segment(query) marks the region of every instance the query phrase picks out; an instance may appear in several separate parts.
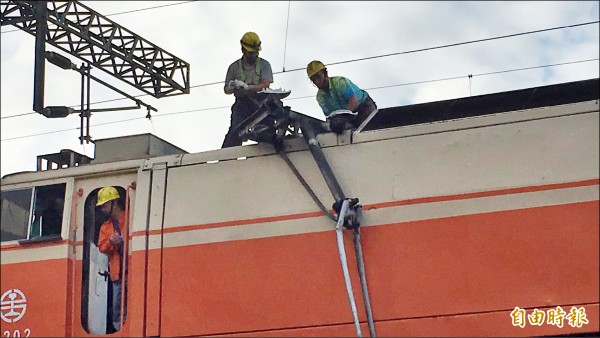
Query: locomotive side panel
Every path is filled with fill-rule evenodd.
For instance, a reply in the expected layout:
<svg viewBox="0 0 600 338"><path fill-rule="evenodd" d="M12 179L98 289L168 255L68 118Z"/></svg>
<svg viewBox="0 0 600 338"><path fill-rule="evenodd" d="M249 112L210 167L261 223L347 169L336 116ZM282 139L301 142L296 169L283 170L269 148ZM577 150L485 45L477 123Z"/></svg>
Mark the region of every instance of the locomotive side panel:
<svg viewBox="0 0 600 338"><path fill-rule="evenodd" d="M405 335L410 320L444 317L431 332L440 334L447 330L475 334L483 332L476 319L495 321L504 316L503 324L488 328L492 334L519 334L527 332L511 322L510 311L516 307L532 310L573 304L586 307L590 314L597 312L598 300L598 217L598 115L597 111L571 112L569 107L527 110L528 118L507 120L505 115L443 122L437 132L419 133L423 126L398 128L396 137L377 139L374 131L360 143L335 147L324 145L324 152L347 197L359 197L364 211L362 226L363 252L376 326L386 335ZM161 335L244 334L272 332L295 335L310 331L317 335L353 333L352 321L335 241L334 223L323 215L277 154L168 168L163 234L161 312ZM290 158L327 208L334 202L308 150L290 153ZM350 231L345 233L345 243L360 320L366 322ZM598 331L598 321L589 317L588 327L561 327L561 333ZM556 334L557 326L547 325L526 329L534 335ZM574 262L563 256L567 249L581 258ZM472 121L483 118L486 122L473 128ZM469 326L465 317L474 318Z"/></svg>

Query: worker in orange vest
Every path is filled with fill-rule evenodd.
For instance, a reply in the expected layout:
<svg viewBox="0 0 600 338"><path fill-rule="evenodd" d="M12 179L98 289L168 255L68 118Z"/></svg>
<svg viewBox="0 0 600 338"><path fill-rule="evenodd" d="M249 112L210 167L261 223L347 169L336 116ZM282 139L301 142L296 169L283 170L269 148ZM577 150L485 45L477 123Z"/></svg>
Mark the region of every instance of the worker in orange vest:
<svg viewBox="0 0 600 338"><path fill-rule="evenodd" d="M109 256L109 271L112 290L112 302L111 306L112 312L112 324L115 330L119 331L121 327L121 307L122 281L123 275L122 271L123 253L123 239L122 235L126 228L127 216L125 210L124 202L120 198L118 191L113 186L106 186L98 191L97 205L108 218L101 226L99 235L98 244L99 250Z"/></svg>

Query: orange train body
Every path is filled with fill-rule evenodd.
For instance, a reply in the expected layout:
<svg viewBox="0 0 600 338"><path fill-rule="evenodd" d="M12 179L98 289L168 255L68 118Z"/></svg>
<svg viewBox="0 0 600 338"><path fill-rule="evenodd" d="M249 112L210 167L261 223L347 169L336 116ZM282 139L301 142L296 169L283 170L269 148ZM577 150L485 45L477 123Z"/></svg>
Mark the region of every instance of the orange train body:
<svg viewBox="0 0 600 338"><path fill-rule="evenodd" d="M78 167L8 175L2 179L1 333L5 336L157 336L180 337L213 336L356 336L336 240L335 223L324 215L272 147L260 144L194 154L177 154L82 165ZM430 123L383 128L356 133L318 135L322 149L347 196L358 197L363 208L361 241L371 306L377 336L536 336L593 333L599 332L599 188L598 99L571 102ZM97 232L102 221L94 206L98 189L107 185L117 186L130 207L125 304L128 311L120 331L110 333L106 257L97 251ZM289 157L325 206L334 202L314 161L301 138L285 141ZM40 233L35 236L36 202L58 190L65 202L58 234L43 234L49 222L39 219ZM369 330L351 231L343 231L353 293L363 334ZM549 317L560 309L565 311L559 322ZM536 323L533 314L544 313L544 321Z"/></svg>

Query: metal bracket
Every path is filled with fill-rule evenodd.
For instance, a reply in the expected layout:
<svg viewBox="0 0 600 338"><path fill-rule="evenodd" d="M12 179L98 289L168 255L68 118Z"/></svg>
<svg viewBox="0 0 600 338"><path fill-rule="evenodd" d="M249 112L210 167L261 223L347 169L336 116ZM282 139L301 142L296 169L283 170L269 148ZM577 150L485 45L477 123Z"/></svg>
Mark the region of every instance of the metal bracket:
<svg viewBox="0 0 600 338"><path fill-rule="evenodd" d="M255 113L242 122L237 128L239 135L243 140L252 139L273 144L277 151L283 151L283 142L286 132L292 130L297 134L300 129L304 138L327 185L335 200L333 208L339 215L341 206L344 200L348 200L349 206L343 220L344 228L355 229L359 227L362 214L362 206L358 204L358 198L347 199L344 194L326 158L316 137L317 132L328 131L327 123L291 110L283 106L279 98L271 96L264 99Z"/></svg>
<svg viewBox="0 0 600 338"><path fill-rule="evenodd" d="M243 141L250 140L269 143L274 145L278 149L283 146L283 139L289 135L293 137L297 136L299 129L299 124L290 118L291 111L289 106L284 106L278 94L260 94L263 98L256 111L236 127L238 134Z"/></svg>

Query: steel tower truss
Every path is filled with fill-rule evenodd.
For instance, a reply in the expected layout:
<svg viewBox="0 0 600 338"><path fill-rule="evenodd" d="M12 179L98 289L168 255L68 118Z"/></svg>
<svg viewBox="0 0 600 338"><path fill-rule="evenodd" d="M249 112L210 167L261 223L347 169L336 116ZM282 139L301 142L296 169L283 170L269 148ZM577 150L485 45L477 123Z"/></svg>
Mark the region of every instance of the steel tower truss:
<svg viewBox="0 0 600 338"><path fill-rule="evenodd" d="M138 89L157 98L190 93L190 64L175 56L77 1L72 1L46 1L48 29L46 36L46 42L133 86ZM36 1L4 1L0 1L1 25L13 25L36 37L36 14L34 10Z"/></svg>

